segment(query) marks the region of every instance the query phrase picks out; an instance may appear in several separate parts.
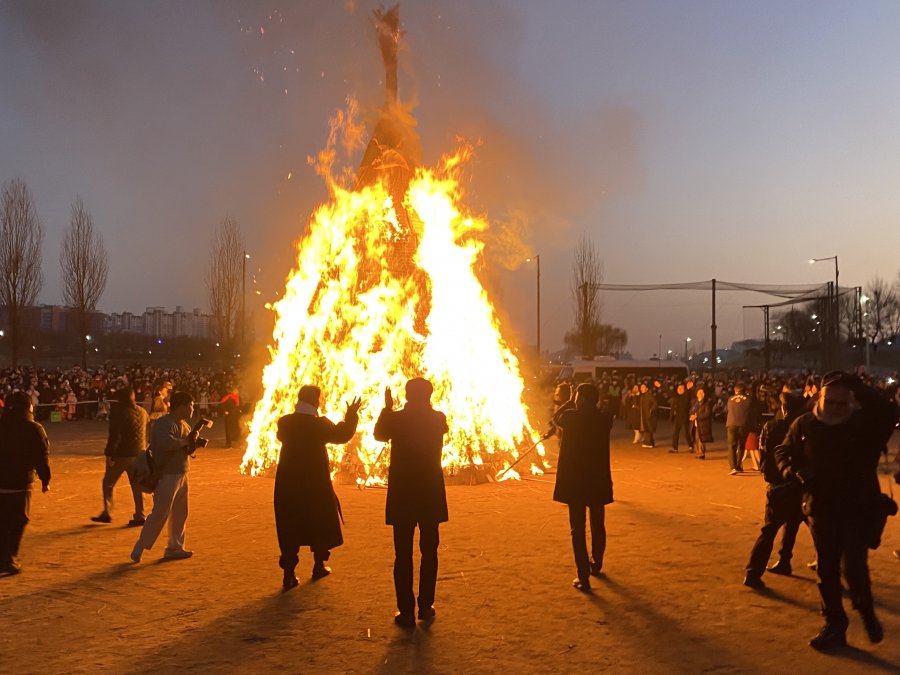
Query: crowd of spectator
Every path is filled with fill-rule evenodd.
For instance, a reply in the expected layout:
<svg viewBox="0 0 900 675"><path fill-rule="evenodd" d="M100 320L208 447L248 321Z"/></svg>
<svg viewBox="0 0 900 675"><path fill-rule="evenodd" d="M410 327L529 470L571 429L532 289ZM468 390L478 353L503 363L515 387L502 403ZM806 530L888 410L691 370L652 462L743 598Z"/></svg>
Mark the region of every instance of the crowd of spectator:
<svg viewBox="0 0 900 675"><path fill-rule="evenodd" d="M639 432L645 431L647 410L652 410L655 418L665 419L672 416L673 405L679 385L684 386L690 399L695 398L697 389L703 389L705 396L711 403L713 420L725 423L728 399L734 395L736 387L741 387L750 400L749 430L758 432L762 425L777 414L780 408L779 397L782 392L790 392L803 397L811 408L818 395L821 375L815 372L789 373L785 372L755 373L744 370L719 370L714 376L709 373L691 373L688 377L668 376L652 377L619 376L605 373L593 383L598 386L603 405L635 431L635 439L647 436ZM874 375L859 371L863 381L900 404L900 375L896 372L886 375ZM555 405L559 405L569 394L571 383L562 382L553 396Z"/></svg>
<svg viewBox="0 0 900 675"><path fill-rule="evenodd" d="M168 368L137 364L125 367L108 365L94 369L83 369L79 366L52 369L21 366L13 368L0 369L0 409L8 395L16 391L23 391L31 397L36 419L69 421L80 420L105 420L118 391L129 386L134 388L137 402L152 413L153 398L162 386L171 391L185 391L194 398L198 414L217 415L220 401L236 387L242 391L243 383L239 371L235 368L224 369L200 368Z"/></svg>

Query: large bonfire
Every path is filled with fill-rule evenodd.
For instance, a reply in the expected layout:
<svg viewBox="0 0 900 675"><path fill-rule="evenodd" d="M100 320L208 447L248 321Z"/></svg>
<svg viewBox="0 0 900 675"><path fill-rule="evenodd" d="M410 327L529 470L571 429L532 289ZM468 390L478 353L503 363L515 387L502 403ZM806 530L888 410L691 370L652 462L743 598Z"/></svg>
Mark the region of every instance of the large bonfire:
<svg viewBox="0 0 900 675"><path fill-rule="evenodd" d="M314 212L307 235L299 242L296 268L288 276L284 295L272 308L276 316L270 360L263 373L264 392L254 411L241 471L258 476L277 462L280 446L275 434L278 418L293 411L300 386L315 383L324 391L324 410L340 412L355 395L364 398L359 431L351 445L330 447L333 471L366 486L385 479L388 455L371 434L386 385L401 396L406 380L421 375L434 383L433 405L447 414L449 428L442 462L449 475L472 469L489 477L504 471L537 439L523 401L523 383L517 359L503 338L494 309L473 269L484 246L479 238L489 225L463 208L458 174L469 153L467 146L444 158L436 169L421 168L413 118L398 102L396 68L400 32L398 7L375 16L386 73L387 99L356 176L334 175L337 149L351 147L359 134L353 102L333 120L329 142L314 163L326 182L332 199Z"/></svg>

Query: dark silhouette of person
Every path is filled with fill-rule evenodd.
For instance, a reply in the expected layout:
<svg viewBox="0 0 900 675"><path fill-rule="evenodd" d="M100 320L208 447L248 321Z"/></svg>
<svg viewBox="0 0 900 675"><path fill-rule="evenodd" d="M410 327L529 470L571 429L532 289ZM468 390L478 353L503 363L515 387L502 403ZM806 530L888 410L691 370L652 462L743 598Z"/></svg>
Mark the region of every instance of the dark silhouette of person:
<svg viewBox="0 0 900 675"><path fill-rule="evenodd" d="M573 397L554 414L553 423L560 434L560 448L553 500L568 505L570 528L577 575L573 582L575 589L590 592L590 575L600 576L606 544L605 517L605 505L613 502L613 494L610 463L610 433L614 419L612 413L597 408L600 394L594 385L585 383L578 385ZM591 544L592 561L588 556L586 541L586 511L590 512Z"/></svg>
<svg viewBox="0 0 900 675"><path fill-rule="evenodd" d="M224 422L226 439L225 444L225 448L231 448L232 444L240 441L240 416L241 412L239 391L235 386L220 400L220 408L225 418Z"/></svg>
<svg viewBox="0 0 900 675"><path fill-rule="evenodd" d="M671 443L672 447L670 452L677 453L679 446L679 439L683 434L685 441L689 448L691 447L690 430L691 424L689 420L690 408L692 401L683 383L679 383L670 401L670 415L673 422L672 442Z"/></svg>
<svg viewBox="0 0 900 675"><path fill-rule="evenodd" d="M148 425L149 417L145 409L136 403L134 388L126 386L117 393L117 400L110 414L107 443L105 448L106 468L102 482L102 490L104 509L99 515L91 518L93 522L110 523L115 485L123 473L127 475L132 493L134 508L133 516L127 525L131 527L141 526L145 523L143 494L139 486L135 481L131 467L139 453L145 450L147 446L146 430Z"/></svg>
<svg viewBox="0 0 900 675"><path fill-rule="evenodd" d="M295 569L299 561L300 546L310 546L314 559L311 579L316 580L331 574L331 569L324 564L330 558L330 550L342 544L340 504L333 488L326 444L346 444L355 434L361 402L358 397L348 405L344 420L336 424L318 414L321 397L320 387L308 385L301 387L295 412L281 417L277 425L277 437L282 443L276 474L274 490L274 505L277 536L281 554L278 562L284 573L283 588L287 590L298 585Z"/></svg>
<svg viewBox="0 0 900 675"><path fill-rule="evenodd" d="M385 389L385 404L374 428L375 440L392 442L386 505L386 524L392 526L395 557L393 572L398 613L393 620L401 627L412 628L416 625L414 611L417 602L419 620L430 620L435 616L434 603L438 564L439 524L449 520L441 459L444 435L449 431L445 415L431 407L432 384L424 378L413 378L406 383L406 406L395 412L390 388ZM419 546L421 554L418 598L413 596L413 539L417 525L419 529Z"/></svg>
<svg viewBox="0 0 900 675"><path fill-rule="evenodd" d="M848 619L843 607L840 577L842 568L853 607L859 612L870 642L877 643L883 639L883 628L875 613L867 560L868 548L878 546L873 540L873 527L883 515L879 511L881 495L877 472L880 454L884 452L898 419L898 406L855 376L838 371L825 374L815 407L793 421L783 444L776 448L776 461L785 478L795 479L801 484L803 493L803 512L807 516L817 555L817 571L825 625L809 643L813 648L824 651L845 646Z"/></svg>
<svg viewBox="0 0 900 675"><path fill-rule="evenodd" d="M24 531L28 523L32 484L36 473L42 485L42 492L48 492L51 475L49 463L49 441L42 425L34 421L31 397L23 391L16 391L7 396L0 423L0 574L16 575L21 571L17 558Z"/></svg>
<svg viewBox="0 0 900 675"><path fill-rule="evenodd" d="M780 396L782 418L769 420L762 430L760 442L761 453L760 464L767 487L764 520L760 533L753 547L747 564L744 585L758 590L766 587L761 577L765 571L779 529L784 528L778 562L767 569L772 573L786 575L792 574L791 557L799 528L804 519L801 503L802 497L800 485L794 480L786 479L779 470L775 458L775 450L783 442L794 419L804 412L803 398L783 392Z"/></svg>

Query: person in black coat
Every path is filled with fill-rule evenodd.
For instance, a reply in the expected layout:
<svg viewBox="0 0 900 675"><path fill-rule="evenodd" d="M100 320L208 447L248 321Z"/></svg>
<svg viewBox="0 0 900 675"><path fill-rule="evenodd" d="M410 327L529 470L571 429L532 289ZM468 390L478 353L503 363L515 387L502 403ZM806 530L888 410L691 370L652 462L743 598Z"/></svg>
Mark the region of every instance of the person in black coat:
<svg viewBox="0 0 900 675"><path fill-rule="evenodd" d="M418 604L418 619L431 620L436 613L433 607L438 565L439 524L449 520L441 460L444 435L449 431L445 415L431 407L432 384L423 378L414 378L406 383L406 406L397 412L393 410L393 399L389 387L385 391L385 405L374 427L375 440L392 443L386 504L386 524L392 526L395 555L393 574L398 612L394 622L405 628L415 627L414 608ZM418 598L413 596L413 541L416 525L419 529L421 556Z"/></svg>
<svg viewBox="0 0 900 675"><path fill-rule="evenodd" d="M0 574L16 575L21 571L17 558L23 534L29 519L31 488L36 473L42 485L42 491L47 493L51 476L49 461L49 441L42 425L34 421L31 398L25 392L17 391L7 396L0 424Z"/></svg>
<svg viewBox="0 0 900 675"><path fill-rule="evenodd" d="M671 397L670 404L670 413L673 424L672 447L670 452L677 453L679 446L679 439L683 433L685 441L689 448L691 447L690 430L691 425L689 420L691 401L687 392L684 384L678 383L675 394Z"/></svg>
<svg viewBox="0 0 900 675"><path fill-rule="evenodd" d="M792 573L791 561L793 548L800 525L804 519L802 511L800 486L796 481L785 479L779 470L775 458L775 450L784 440L791 424L804 410L803 398L787 393L781 393L781 419L768 421L763 428L760 441L761 457L761 468L767 485L764 524L751 552L746 568L744 585L760 590L766 586L762 579L778 530L784 527L778 561L767 570L776 574L788 575Z"/></svg>
<svg viewBox="0 0 900 675"><path fill-rule="evenodd" d="M634 435L632 444L638 444L641 439L641 397L639 385L634 385L631 389L629 393L626 394L624 403L625 413L625 419L629 429L633 431Z"/></svg>
<svg viewBox="0 0 900 675"><path fill-rule="evenodd" d="M817 555L817 569L825 626L809 643L815 649L828 650L845 645L848 620L843 608L840 578L842 567L853 606L860 614L870 641L876 643L883 639L883 629L874 611L867 557L869 547L877 547L885 517L881 504L881 494L877 471L880 455L884 452L898 419L898 406L853 375L836 371L824 376L818 399L812 411L802 415L793 422L784 441L775 451L778 467L784 477L799 481L803 492L803 512L807 516Z"/></svg>
<svg viewBox="0 0 900 675"><path fill-rule="evenodd" d="M690 420L694 425L695 456L699 459L705 459L706 453L706 445L714 441L712 430L713 414L713 407L703 388L696 389L696 399L691 408Z"/></svg>
<svg viewBox="0 0 900 675"><path fill-rule="evenodd" d="M658 404L654 392L649 389L646 384L640 384L640 429L643 435L642 447L649 448L655 447L655 433L657 425Z"/></svg>
<svg viewBox="0 0 900 675"><path fill-rule="evenodd" d="M286 591L299 583L295 573L300 546L309 546L314 556L312 579L319 579L331 573L331 569L324 564L330 558L330 550L343 544L340 519L340 506L332 485L329 460L326 444L343 444L351 440L356 430L361 402L358 397L347 408L345 419L337 424L317 414L322 393L318 387L308 385L301 387L295 412L284 416L278 420L277 437L282 444L276 474L274 490L274 504L277 536L281 553L279 564L284 573L283 586Z"/></svg>
<svg viewBox="0 0 900 675"><path fill-rule="evenodd" d="M572 584L579 590L590 591L590 575L600 576L606 544L605 519L605 505L613 502L609 439L614 417L607 411L598 409L599 393L594 385L585 383L578 386L573 398L558 410L553 419L554 428L560 431L560 449L553 500L568 505L570 528L577 575ZM588 557L586 543L586 510L590 512L592 560Z"/></svg>

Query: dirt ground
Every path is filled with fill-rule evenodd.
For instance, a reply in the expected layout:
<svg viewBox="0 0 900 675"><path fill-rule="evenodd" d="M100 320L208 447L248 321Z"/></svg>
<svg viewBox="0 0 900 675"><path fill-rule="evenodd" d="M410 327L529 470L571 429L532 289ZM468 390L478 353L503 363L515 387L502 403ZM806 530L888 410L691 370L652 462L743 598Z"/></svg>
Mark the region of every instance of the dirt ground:
<svg viewBox="0 0 900 675"><path fill-rule="evenodd" d="M633 447L620 427L614 431L613 472L616 503L607 509L608 546L604 578L585 596L570 586L574 573L565 508L551 501L553 475L521 482L447 487L451 521L442 527L435 622L408 634L394 626L391 531L383 524L385 490L337 486L346 518L345 545L332 553L333 575L312 584L310 555L303 553L301 586L282 594L272 508L272 480L239 475L240 451L212 447L198 453L191 470L187 546L196 552L191 560L162 562L164 539L136 565L128 559L138 531L123 527L130 516L130 495L123 481L117 489L118 507L111 525L94 525L88 518L99 512L104 424L83 423L49 425L54 477L48 495L35 494L21 556L23 574L0 579L0 671L12 673L166 672L181 669L235 673L335 673L612 672L617 673L900 672L900 563L891 553L900 546L900 517L889 522L882 547L870 555L874 590L887 637L881 645L869 645L853 611L846 650L826 657L805 644L821 625L815 576L804 564L815 556L805 527L797 540L794 577L765 576L769 590L757 593L741 585L743 569L763 515L764 483L757 473L728 477L721 429L707 461L667 453L665 441L653 450Z"/></svg>

